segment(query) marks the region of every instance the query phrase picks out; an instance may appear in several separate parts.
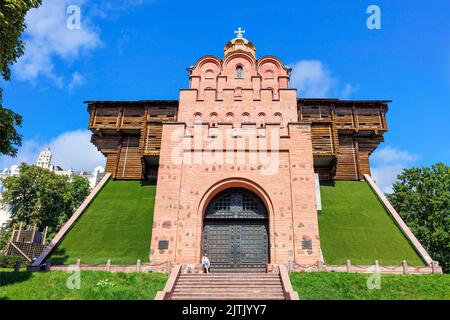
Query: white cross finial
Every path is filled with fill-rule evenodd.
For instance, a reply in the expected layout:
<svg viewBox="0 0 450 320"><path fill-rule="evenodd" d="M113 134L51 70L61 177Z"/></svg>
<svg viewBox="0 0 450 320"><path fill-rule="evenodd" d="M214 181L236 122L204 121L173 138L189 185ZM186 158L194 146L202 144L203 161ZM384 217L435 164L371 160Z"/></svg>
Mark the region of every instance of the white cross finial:
<svg viewBox="0 0 450 320"><path fill-rule="evenodd" d="M245 35L245 30L244 30L240 27L239 26L238 30L235 31L235 34L237 34L237 38L242 38L243 36L244 33Z"/></svg>

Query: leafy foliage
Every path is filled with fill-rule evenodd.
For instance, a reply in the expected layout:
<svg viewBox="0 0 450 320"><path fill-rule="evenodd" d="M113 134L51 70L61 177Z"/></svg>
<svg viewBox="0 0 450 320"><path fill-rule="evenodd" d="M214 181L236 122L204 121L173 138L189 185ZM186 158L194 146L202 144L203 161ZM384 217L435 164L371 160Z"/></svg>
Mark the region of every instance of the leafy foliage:
<svg viewBox="0 0 450 320"><path fill-rule="evenodd" d="M434 260L438 261L446 272L450 272L450 167L442 163L438 163L429 167L425 167L406 169L398 176L397 181L393 186L394 193L389 196L389 200L407 224L411 230L426 249Z"/></svg>
<svg viewBox="0 0 450 320"><path fill-rule="evenodd" d="M18 58L24 54L25 45L20 36L26 27L25 18L28 11L33 8L37 8L42 2L42 0L0 0L0 74L4 80L9 81L11 77L10 65L16 62ZM21 136L16 130L16 126L21 127L22 123L22 117L11 110L3 107L2 102L2 90L0 87L0 155L5 155L15 157L17 154L17 148L21 146L22 140Z"/></svg>
<svg viewBox="0 0 450 320"><path fill-rule="evenodd" d="M14 256L0 255L0 268L14 268L16 264L17 260L21 262L21 264L25 262L23 257L19 256Z"/></svg>
<svg viewBox="0 0 450 320"><path fill-rule="evenodd" d="M10 65L16 62L19 57L23 55L25 46L21 36L26 27L25 18L28 11L41 5L42 0L1 0L0 5L0 72L4 80L9 81L11 76Z"/></svg>
<svg viewBox="0 0 450 320"><path fill-rule="evenodd" d="M62 224L66 222L83 200L89 193L89 184L86 179L79 177L75 177L70 181L68 177L58 175L48 170L33 166L22 164L20 167L20 175L8 177L2 180L6 190L2 195L2 205L10 205L12 225L19 223L23 223L27 225L36 225L41 228L48 226L51 232L57 230Z"/></svg>
<svg viewBox="0 0 450 320"><path fill-rule="evenodd" d="M20 147L22 142L22 138L20 134L16 131L16 126L21 127L22 125L22 116L13 112L13 111L2 106L2 90L0 87L0 154L9 156L13 156L13 157L17 155L17 147Z"/></svg>

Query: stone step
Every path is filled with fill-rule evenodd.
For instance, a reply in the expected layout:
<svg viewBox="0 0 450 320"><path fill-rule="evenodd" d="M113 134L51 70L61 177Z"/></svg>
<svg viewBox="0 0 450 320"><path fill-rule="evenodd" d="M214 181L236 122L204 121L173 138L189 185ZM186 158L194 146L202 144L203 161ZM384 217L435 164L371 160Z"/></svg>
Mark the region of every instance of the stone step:
<svg viewBox="0 0 450 320"><path fill-rule="evenodd" d="M242 280L250 280L248 281L255 280L267 280L280 279L280 277L223 277L211 276L207 276L205 277L180 277L177 279L183 279L202 280L216 279L220 280L224 279L225 280L231 279Z"/></svg>
<svg viewBox="0 0 450 320"><path fill-rule="evenodd" d="M183 284L184 285L190 285L194 286L199 284L212 286L224 284L222 285L240 285L245 286L249 284L265 286L266 285L281 285L281 281L279 280L273 280L267 281L269 280L253 281L239 281L237 280L219 281L210 280L206 281L197 281L183 280L179 280L178 282L177 280L177 285Z"/></svg>
<svg viewBox="0 0 450 320"><path fill-rule="evenodd" d="M229 294L234 296L239 295L283 295L283 291L282 289L274 290L242 290L238 291L238 290L230 292L231 291L226 289L220 290L214 290L200 291L184 289L185 290L176 290L175 289L174 294L195 295L200 295L204 294L209 295L227 295Z"/></svg>
<svg viewBox="0 0 450 320"><path fill-rule="evenodd" d="M270 287L257 286L259 287L203 287L204 291L226 291L226 290L234 292L241 291L259 291L266 290L271 291L278 290L282 290L284 289L280 286L276 286ZM195 287L182 287L178 286L174 288L175 291L180 290L196 290L196 292L201 292L199 287L193 288Z"/></svg>
<svg viewBox="0 0 450 320"><path fill-rule="evenodd" d="M209 275L195 276L181 275L180 274L179 279L213 279L277 279L281 278L278 276L251 276L245 277L243 276L235 277L227 275L222 276L218 275Z"/></svg>
<svg viewBox="0 0 450 320"><path fill-rule="evenodd" d="M242 284L205 284L201 283L199 284L177 284L176 288L215 288L213 287L222 288L231 288L233 289L242 287ZM281 283L267 284L258 284L248 283L250 284L245 284L245 287L252 288L261 288L259 287L268 288L276 288L281 287Z"/></svg>
<svg viewBox="0 0 450 320"><path fill-rule="evenodd" d="M214 273L210 274L181 274L176 282L173 293L172 299L175 300L285 300L284 293L279 274L253 273Z"/></svg>
<svg viewBox="0 0 450 320"><path fill-rule="evenodd" d="M227 274L202 274L196 275L186 274L182 274L181 273L180 278L192 278L196 279L211 278L224 278L243 279L247 279L262 278L266 279L267 278L279 278L280 276L275 274L273 275L244 275L235 276Z"/></svg>
<svg viewBox="0 0 450 320"><path fill-rule="evenodd" d="M194 277L210 276L209 277L213 276L217 276L226 277L226 276L231 277L275 277L279 275L275 273L220 273L214 272L212 273L183 273L179 275L181 276Z"/></svg>
<svg viewBox="0 0 450 320"><path fill-rule="evenodd" d="M174 294L171 299L174 300L231 300L285 300L284 295L238 295L234 294L228 295L187 295L176 295Z"/></svg>
<svg viewBox="0 0 450 320"><path fill-rule="evenodd" d="M261 278L249 279L229 278L187 278L183 277L178 279L180 281L199 281L197 282L206 281L231 281L229 280L245 282L262 281L279 281L279 278Z"/></svg>

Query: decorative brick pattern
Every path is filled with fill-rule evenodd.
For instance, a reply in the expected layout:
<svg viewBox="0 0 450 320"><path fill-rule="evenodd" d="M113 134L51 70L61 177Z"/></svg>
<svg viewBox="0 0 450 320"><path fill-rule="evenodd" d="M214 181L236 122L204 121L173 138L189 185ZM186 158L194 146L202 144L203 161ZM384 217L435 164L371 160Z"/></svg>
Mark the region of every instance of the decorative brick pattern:
<svg viewBox="0 0 450 320"><path fill-rule="evenodd" d="M256 59L252 47L244 42L248 50L239 50L227 45L225 58L203 57L190 71L190 88L180 91L178 123L163 123L162 140L150 258L152 263L170 260L178 264L198 264L201 259L201 247L204 211L214 196L224 189L236 187L247 189L257 194L265 204L269 213L269 231L270 263L286 263L291 260L301 263L311 263L320 259L320 243L317 218L315 184L310 123L298 123L296 89L288 89L289 71L276 57ZM243 68L242 78L235 78L236 65ZM158 248L159 241L169 241L168 249ZM311 241L311 248L302 248L302 241Z"/></svg>

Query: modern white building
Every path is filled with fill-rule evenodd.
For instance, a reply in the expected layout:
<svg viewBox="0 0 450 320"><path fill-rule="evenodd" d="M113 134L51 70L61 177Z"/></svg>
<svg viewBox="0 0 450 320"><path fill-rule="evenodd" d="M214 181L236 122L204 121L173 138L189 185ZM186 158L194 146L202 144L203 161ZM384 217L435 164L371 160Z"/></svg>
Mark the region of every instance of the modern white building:
<svg viewBox="0 0 450 320"><path fill-rule="evenodd" d="M3 179L10 176L18 175L19 173L19 166L15 165L14 165L9 169L4 169L4 170L0 172L0 201L4 190ZM10 219L10 210L8 206L2 206L0 203L0 229L1 229L7 226Z"/></svg>
<svg viewBox="0 0 450 320"><path fill-rule="evenodd" d="M47 147L42 151L40 152L36 166L47 169L52 169L51 167L51 163L52 155L49 147Z"/></svg>

